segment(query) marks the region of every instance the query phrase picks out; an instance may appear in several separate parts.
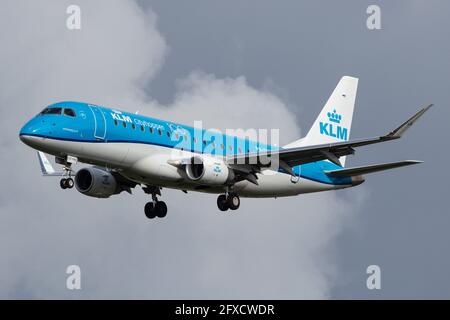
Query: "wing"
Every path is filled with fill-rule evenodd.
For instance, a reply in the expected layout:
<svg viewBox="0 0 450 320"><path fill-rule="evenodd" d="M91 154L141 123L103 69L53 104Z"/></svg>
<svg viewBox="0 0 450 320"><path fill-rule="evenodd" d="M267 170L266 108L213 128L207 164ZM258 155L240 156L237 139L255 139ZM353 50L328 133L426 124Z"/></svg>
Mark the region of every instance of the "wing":
<svg viewBox="0 0 450 320"><path fill-rule="evenodd" d="M405 160L403 161L379 164L357 167L325 171L328 176L336 177L347 176L356 176L371 173L377 172L390 169L411 165L422 163L421 161L411 160Z"/></svg>
<svg viewBox="0 0 450 320"><path fill-rule="evenodd" d="M250 166L256 172L262 168L273 166L274 163L287 172L293 175L292 167L299 165L322 160L328 160L340 166L339 157L356 153L354 148L393 140L400 138L406 130L424 114L432 105L432 103L422 109L396 129L385 135L377 137L365 139L354 140L343 142L307 146L295 148L282 149L260 153L252 153L245 155L238 155L227 159L227 163L236 170L242 169L248 171Z"/></svg>

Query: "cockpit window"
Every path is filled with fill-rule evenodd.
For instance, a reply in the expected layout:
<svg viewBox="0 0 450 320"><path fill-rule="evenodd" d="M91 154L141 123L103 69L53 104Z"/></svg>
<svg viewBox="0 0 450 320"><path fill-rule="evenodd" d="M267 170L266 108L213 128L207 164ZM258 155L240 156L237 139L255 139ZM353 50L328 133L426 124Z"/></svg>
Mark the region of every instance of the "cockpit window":
<svg viewBox="0 0 450 320"><path fill-rule="evenodd" d="M39 114L42 115L61 115L62 112L62 108L58 107L48 107L50 108L46 108Z"/></svg>
<svg viewBox="0 0 450 320"><path fill-rule="evenodd" d="M66 115L71 117L75 117L76 115L74 110L72 109L66 109L68 108L64 109L64 115Z"/></svg>

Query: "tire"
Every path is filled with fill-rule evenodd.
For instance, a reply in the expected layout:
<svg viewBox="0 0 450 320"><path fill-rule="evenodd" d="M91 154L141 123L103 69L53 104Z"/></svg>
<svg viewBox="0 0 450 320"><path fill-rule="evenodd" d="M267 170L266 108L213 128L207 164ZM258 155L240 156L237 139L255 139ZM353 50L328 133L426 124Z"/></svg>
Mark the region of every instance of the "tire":
<svg viewBox="0 0 450 320"><path fill-rule="evenodd" d="M74 182L72 178L69 178L65 180L65 184L66 188L70 189L74 187Z"/></svg>
<svg viewBox="0 0 450 320"><path fill-rule="evenodd" d="M227 201L227 203L230 209L233 210L237 210L239 208L240 204L240 199L238 195L236 194L229 194Z"/></svg>
<svg viewBox="0 0 450 320"><path fill-rule="evenodd" d="M164 218L167 214L167 207L166 203L162 201L157 201L159 202L156 202L155 206L154 210L155 209L156 216L160 218Z"/></svg>
<svg viewBox="0 0 450 320"><path fill-rule="evenodd" d="M67 188L66 183L66 179L61 179L60 181L60 185L61 189L65 189Z"/></svg>
<svg viewBox="0 0 450 320"><path fill-rule="evenodd" d="M217 199L217 205L220 211L227 211L229 208L229 206L225 195L219 195Z"/></svg>
<svg viewBox="0 0 450 320"><path fill-rule="evenodd" d="M153 202L149 202L145 204L144 210L145 214L148 219L152 219L156 217L155 211L156 212Z"/></svg>

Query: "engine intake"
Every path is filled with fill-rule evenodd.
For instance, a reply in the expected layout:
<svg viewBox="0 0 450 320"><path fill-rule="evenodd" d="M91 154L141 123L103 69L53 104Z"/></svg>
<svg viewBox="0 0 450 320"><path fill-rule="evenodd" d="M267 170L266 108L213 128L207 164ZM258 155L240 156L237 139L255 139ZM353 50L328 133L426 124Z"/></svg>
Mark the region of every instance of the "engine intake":
<svg viewBox="0 0 450 320"><path fill-rule="evenodd" d="M82 168L84 169L79 170L75 176L75 186L78 191L83 194L89 196L99 198L107 198L112 195L120 193L121 191L120 185L117 182L113 175L109 172L105 170L95 167Z"/></svg>
<svg viewBox="0 0 450 320"><path fill-rule="evenodd" d="M210 157L193 156L190 159L185 168L187 177L191 180L202 184L211 185L222 185L232 180L234 177L233 171L228 168L228 167L222 160Z"/></svg>

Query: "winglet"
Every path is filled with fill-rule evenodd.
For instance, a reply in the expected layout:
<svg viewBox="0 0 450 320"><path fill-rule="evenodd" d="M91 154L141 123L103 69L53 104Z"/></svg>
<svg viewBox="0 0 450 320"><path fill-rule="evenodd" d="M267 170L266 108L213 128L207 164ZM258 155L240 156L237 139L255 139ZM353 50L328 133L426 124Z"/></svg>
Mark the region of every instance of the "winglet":
<svg viewBox="0 0 450 320"><path fill-rule="evenodd" d="M60 176L63 174L61 173L57 173L54 169L50 162L44 153L40 151L37 152L42 175L45 176Z"/></svg>
<svg viewBox="0 0 450 320"><path fill-rule="evenodd" d="M400 138L406 130L414 124L427 110L433 106L433 104L429 104L429 105L423 108L413 116L397 128L391 132L385 137L389 138Z"/></svg>

